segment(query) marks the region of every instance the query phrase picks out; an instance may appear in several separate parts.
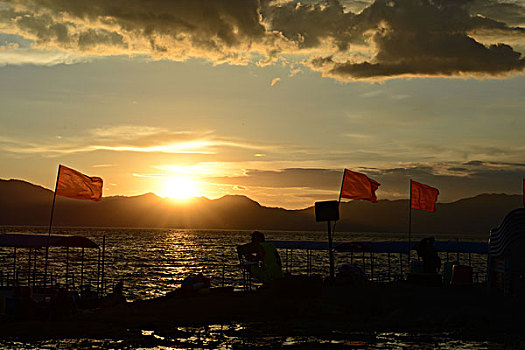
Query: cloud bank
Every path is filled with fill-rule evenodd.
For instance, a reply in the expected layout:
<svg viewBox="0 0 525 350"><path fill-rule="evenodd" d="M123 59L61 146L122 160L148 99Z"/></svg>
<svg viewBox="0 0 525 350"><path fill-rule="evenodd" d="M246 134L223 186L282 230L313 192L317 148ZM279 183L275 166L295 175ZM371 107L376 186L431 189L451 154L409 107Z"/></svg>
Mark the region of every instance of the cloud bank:
<svg viewBox="0 0 525 350"><path fill-rule="evenodd" d="M406 199L408 195L409 181L411 179L425 183L440 189L439 201L448 202L477 195L481 193L507 193L511 194L520 193L523 179L524 164L514 163L471 161L463 163L456 163L452 162L432 164L412 164L391 168L356 168L352 170L365 173L382 184L378 192L378 199ZM287 189L296 196L309 198L313 201L323 199L337 199L344 169L302 168L287 168L276 170L260 170L256 169L246 170L242 176L211 177L207 180L217 183L236 185L252 191L262 188L266 191L274 189Z"/></svg>
<svg viewBox="0 0 525 350"><path fill-rule="evenodd" d="M332 0L302 3L294 0L149 0L108 1L104 0L79 1L67 0L0 0L0 32L32 40L35 47L43 49L59 49L78 55L108 56L115 55L146 55L154 58L180 61L195 57L208 59L214 63L246 64L250 63L267 64L279 59L292 65L302 64L338 80L377 79L402 76L500 76L520 72L525 68L525 60L516 48L525 46L525 11L522 3L491 0L378 0L374 2Z"/></svg>
<svg viewBox="0 0 525 350"><path fill-rule="evenodd" d="M132 125L122 125L100 129L92 129L87 131L84 137L74 136L42 139L38 141L11 138L7 137L0 137L0 151L18 155L29 154L42 154L53 157L79 153L103 151L168 154L182 154L205 155L211 156L226 150L235 151L251 154L276 147L272 145L256 144L240 139L219 137L213 134L213 131L173 131L163 128Z"/></svg>

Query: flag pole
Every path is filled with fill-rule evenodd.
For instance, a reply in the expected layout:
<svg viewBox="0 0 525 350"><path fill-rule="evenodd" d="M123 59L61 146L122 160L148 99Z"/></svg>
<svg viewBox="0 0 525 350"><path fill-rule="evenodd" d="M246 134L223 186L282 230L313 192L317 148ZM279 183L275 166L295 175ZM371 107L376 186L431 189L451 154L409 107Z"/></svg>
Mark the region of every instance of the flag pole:
<svg viewBox="0 0 525 350"><path fill-rule="evenodd" d="M331 226L330 221L327 222L328 234L329 251L330 253L329 257L330 273L330 282L332 283L334 282L335 274L335 267L333 249L332 233L330 231ZM335 223L334 226L335 228Z"/></svg>
<svg viewBox="0 0 525 350"><path fill-rule="evenodd" d="M348 169L344 168L343 175L341 182L340 191L338 201L338 209L341 201L342 188L344 183L344 182L346 171ZM332 231L332 235L336 234L335 233L335 231L337 220L335 220L333 226Z"/></svg>
<svg viewBox="0 0 525 350"><path fill-rule="evenodd" d="M333 234L334 236L337 220L335 220L331 231L331 225L330 221L327 222L328 230L328 246L329 252L330 272L330 279L332 283L334 280L335 275L333 247ZM343 172L343 175L340 190L338 201L338 209L341 199L341 195L346 171L346 167Z"/></svg>
<svg viewBox="0 0 525 350"><path fill-rule="evenodd" d="M56 192L58 184L60 173L61 165L59 165L58 170L57 176L54 193L51 211L49 227L48 232L48 246L49 244L49 238L51 234L52 228L52 224L53 220L55 203L56 197Z"/></svg>
<svg viewBox="0 0 525 350"><path fill-rule="evenodd" d="M346 171L347 169L345 168L343 172L343 176L341 182L339 197L338 201L340 204L341 199L342 189L344 182Z"/></svg>
<svg viewBox="0 0 525 350"><path fill-rule="evenodd" d="M409 194L410 192L409 199L409 212L408 231L408 267L410 272L410 266L411 258L410 254L411 238L411 228L412 214L411 216L412 210L411 206L412 200L412 179L410 179Z"/></svg>
<svg viewBox="0 0 525 350"><path fill-rule="evenodd" d="M55 187L52 205L50 218L46 248L45 264L44 273L44 287L46 286L47 278L48 261L49 253L50 237L52 229L52 224L53 220L55 203L56 199L56 194L60 173L61 166L59 163L57 177Z"/></svg>

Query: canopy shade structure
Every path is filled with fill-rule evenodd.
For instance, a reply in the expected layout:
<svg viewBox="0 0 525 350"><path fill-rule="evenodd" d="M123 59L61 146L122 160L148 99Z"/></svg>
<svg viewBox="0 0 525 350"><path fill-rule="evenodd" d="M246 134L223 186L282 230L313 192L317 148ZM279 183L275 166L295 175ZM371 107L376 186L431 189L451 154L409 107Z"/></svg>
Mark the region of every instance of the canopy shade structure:
<svg viewBox="0 0 525 350"><path fill-rule="evenodd" d="M49 236L45 234L17 233L7 233L5 234L0 234L0 247L31 248L36 248L47 247L49 238L49 247L67 247L90 248L98 248L99 246L94 242L86 237L69 235L53 235Z"/></svg>
<svg viewBox="0 0 525 350"><path fill-rule="evenodd" d="M339 252L362 252L385 253L407 253L407 246L408 242L404 241L361 241L359 242L348 242L334 243L334 249ZM488 244L485 242L438 241L437 241L433 244L438 252L461 253L467 253L488 254ZM328 250L328 242L312 241L270 241L276 248L287 249L322 250ZM414 251L414 243L410 249Z"/></svg>

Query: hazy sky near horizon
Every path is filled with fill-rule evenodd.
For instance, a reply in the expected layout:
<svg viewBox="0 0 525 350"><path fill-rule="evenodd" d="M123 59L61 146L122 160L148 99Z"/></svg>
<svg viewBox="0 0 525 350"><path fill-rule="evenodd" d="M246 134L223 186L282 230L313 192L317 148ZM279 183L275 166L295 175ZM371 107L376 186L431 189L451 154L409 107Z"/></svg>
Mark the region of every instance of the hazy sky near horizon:
<svg viewBox="0 0 525 350"><path fill-rule="evenodd" d="M337 199L343 168L364 172L382 184L377 193L379 199L407 198L409 178L440 188L441 203L486 192L521 193L525 168L525 75L525 1L473 0L304 1L270 0L154 0L148 1L0 0L0 178L19 178L53 189L59 163L105 180L104 195L136 195L151 191L164 196L168 185L188 177L197 184L196 194L214 198L227 194L245 194L264 205L297 208L312 205L315 200Z"/></svg>

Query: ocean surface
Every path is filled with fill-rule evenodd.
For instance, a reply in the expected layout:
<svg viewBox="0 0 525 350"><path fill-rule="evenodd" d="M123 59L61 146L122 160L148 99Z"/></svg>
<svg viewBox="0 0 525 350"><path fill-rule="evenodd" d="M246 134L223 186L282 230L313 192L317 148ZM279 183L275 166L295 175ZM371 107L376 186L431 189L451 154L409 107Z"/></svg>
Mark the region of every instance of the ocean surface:
<svg viewBox="0 0 525 350"><path fill-rule="evenodd" d="M523 349L523 343L515 340L489 341L459 340L445 333L424 334L418 333L402 333L384 332L362 333L343 333L335 331L331 335L321 336L271 335L255 330L261 325L223 324L203 327L178 327L178 336L169 338L156 334L152 331L146 330L141 331L143 340L132 342L109 339L58 339L26 342L0 340L0 348L7 350L53 349L83 350L100 349L136 349L165 350L186 349L190 350L203 349L242 350L298 349L305 350L328 349L332 350L349 349L372 349L451 350L484 350Z"/></svg>
<svg viewBox="0 0 525 350"><path fill-rule="evenodd" d="M131 300L161 296L179 287L185 277L200 273L210 278L213 286L233 286L237 288L243 288L243 278L236 252L236 246L250 241L250 231L157 229L119 229L55 228L52 234L68 234L88 237L104 248L104 271L97 270L98 249L84 249L84 271L82 282L96 288L97 276L104 276L106 292L111 292L113 285L119 281L124 281L126 297ZM400 278L407 269L406 254L400 262L400 255L391 254L389 267L387 254L374 254L373 259L367 254L335 253L336 265L351 262L358 266L369 276L376 280L395 279ZM81 281L81 248L52 248L49 257L49 272L53 274L53 281L62 285L79 285ZM280 250L284 271L293 274L311 274L325 276L329 274L328 251L311 251L311 268L309 270L306 251L297 250L289 251ZM24 284L29 274L31 279L43 275L45 256L45 250L41 249L36 252L36 265L34 250L30 258L27 249L20 249L17 253L17 272L20 283ZM334 242L402 240L407 240L406 234L382 233L346 233L335 232ZM265 237L270 240L327 241L327 232L291 232L265 231ZM486 256L459 254L460 262L471 264L474 268L474 278L481 282L485 280L486 266ZM0 266L4 278L13 271L14 250L5 248L0 251ZM0 232L28 232L41 233L46 230L41 228L2 227ZM483 241L484 237L458 237L450 236L436 236L436 240L456 240ZM441 254L442 261L452 261L457 258L456 254ZM416 235L412 238L414 242L429 235ZM417 258L417 254L413 252L412 259Z"/></svg>
<svg viewBox="0 0 525 350"><path fill-rule="evenodd" d="M236 252L235 247L250 240L250 231L158 229L142 229L54 228L53 234L68 234L89 237L102 247L104 240L104 272L97 269L99 249L85 249L83 284L90 284L95 290L98 277L104 274L106 291L110 293L115 282L124 281L124 293L128 300L161 296L178 288L185 277L199 273L203 274L211 279L212 286L232 286L243 289L243 278ZM113 339L68 339L37 341L0 340L0 348L21 349L47 348L76 349L106 348L183 349L205 348L210 349L305 348L356 349L364 348L387 349L501 349L502 343L460 340L446 334L381 333L380 331L370 334L353 333L343 334L335 333L324 337L316 336L279 335L258 334L255 327L245 324L222 324L199 327L181 327L178 337L169 340L170 345L164 345L168 340L150 330L142 330L142 335L146 340L144 344L131 344ZM399 254L391 255L389 269L387 254L375 254L372 260L369 255L342 253L336 253L336 265L351 262L363 269L367 275L377 280L387 278L394 280L402 276ZM81 276L81 249L53 248L50 253L49 270L53 275L53 283L79 286ZM328 253L324 251L311 251L311 265L309 270L305 251L287 251L280 250L284 271L296 274L328 275ZM27 276L38 279L43 273L45 249L38 250L30 255L27 249L19 249L16 255L18 277L21 284L27 283ZM406 240L406 234L335 232L334 242L401 240ZM326 241L326 232L292 232L264 231L267 240ZM469 263L474 267L474 276L480 282L485 280L486 256L460 254L460 262ZM13 249L0 249L0 264L2 283L13 271L14 255ZM43 233L46 229L31 227L1 227L0 232L24 232ZM436 236L437 240L485 241L485 237L458 237L450 236ZM457 260L457 254L441 255L442 262ZM429 235L413 235L413 242ZM403 268L406 273L406 255L403 255ZM418 258L415 252L411 258Z"/></svg>

